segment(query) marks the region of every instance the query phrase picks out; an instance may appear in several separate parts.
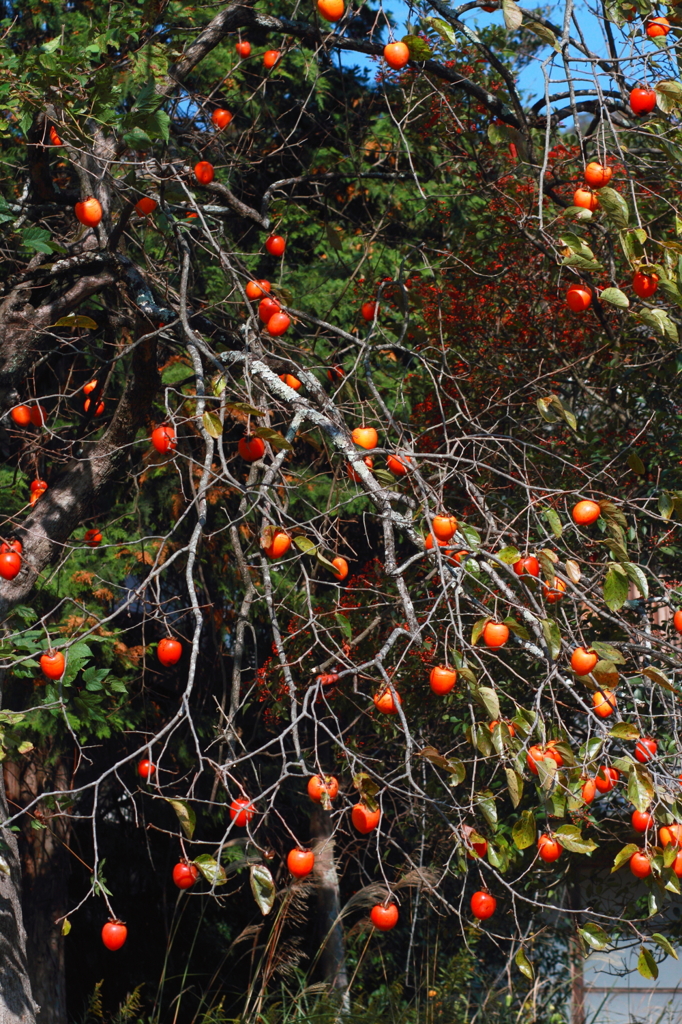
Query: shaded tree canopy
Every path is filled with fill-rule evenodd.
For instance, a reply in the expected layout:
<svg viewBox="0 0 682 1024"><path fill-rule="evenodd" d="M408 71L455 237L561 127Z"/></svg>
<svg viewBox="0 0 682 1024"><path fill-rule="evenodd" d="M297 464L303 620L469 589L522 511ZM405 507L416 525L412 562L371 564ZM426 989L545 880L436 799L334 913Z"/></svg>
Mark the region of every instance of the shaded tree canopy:
<svg viewBox="0 0 682 1024"><path fill-rule="evenodd" d="M2 699L5 1008L9 1019L55 1024L77 1017L195 1021L275 1021L317 1012L369 1020L563 1020L570 987L578 1023L583 957L615 945L638 948L640 973L651 980L678 940L682 825L679 748L680 520L680 276L678 19L647 4L609 1L594 11L428 1L413 8L404 38L380 6L230 4L88 2L3 5L0 360ZM528 99L518 76L532 65L539 88ZM604 37L597 53L585 41L585 21ZM368 73L349 66L357 53L373 60ZM493 6L487 28L475 16Z"/></svg>

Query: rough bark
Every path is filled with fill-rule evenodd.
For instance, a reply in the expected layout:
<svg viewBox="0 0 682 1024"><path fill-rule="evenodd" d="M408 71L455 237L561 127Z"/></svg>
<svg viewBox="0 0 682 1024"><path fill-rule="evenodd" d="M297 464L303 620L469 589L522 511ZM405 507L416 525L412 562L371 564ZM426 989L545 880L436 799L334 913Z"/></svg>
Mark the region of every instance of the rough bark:
<svg viewBox="0 0 682 1024"><path fill-rule="evenodd" d="M313 871L317 889L317 921L320 946L319 962L325 980L332 990L345 994L348 986L343 928L339 919L340 907L339 885L334 852L334 845L329 814L320 807L315 807L311 817L311 837L315 859Z"/></svg>
<svg viewBox="0 0 682 1024"><path fill-rule="evenodd" d="M7 830L0 832L1 854L10 872L0 871L0 1024L35 1024L38 1008L34 1002L29 975L21 903L21 867L16 836ZM3 777L0 771L0 816L6 821L8 814Z"/></svg>
<svg viewBox="0 0 682 1024"><path fill-rule="evenodd" d="M40 1008L35 1024L67 1024L64 938L58 921L68 910L68 855L64 845L69 835L68 819L48 808L38 806L31 819L24 821L19 845L23 872L23 894L22 903L29 973L33 995ZM5 762L4 769L6 793L12 811L30 802L41 792L68 789L68 777L62 761L48 768L37 758L18 764ZM31 824L34 818L46 827L37 829Z"/></svg>

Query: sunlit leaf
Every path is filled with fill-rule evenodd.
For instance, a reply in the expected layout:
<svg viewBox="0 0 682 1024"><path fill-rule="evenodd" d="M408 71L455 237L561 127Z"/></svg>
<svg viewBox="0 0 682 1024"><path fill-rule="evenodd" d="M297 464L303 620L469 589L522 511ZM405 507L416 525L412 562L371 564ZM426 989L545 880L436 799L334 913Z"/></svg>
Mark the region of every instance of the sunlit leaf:
<svg viewBox="0 0 682 1024"><path fill-rule="evenodd" d="M194 832L196 825L196 816L194 810L187 801L174 798L165 798L174 810L178 818L181 827L186 837L190 840L193 838Z"/></svg>
<svg viewBox="0 0 682 1024"><path fill-rule="evenodd" d="M274 904L276 892L273 878L268 868L261 864L256 864L250 866L250 879L251 889L255 900L261 912L264 916L269 914Z"/></svg>

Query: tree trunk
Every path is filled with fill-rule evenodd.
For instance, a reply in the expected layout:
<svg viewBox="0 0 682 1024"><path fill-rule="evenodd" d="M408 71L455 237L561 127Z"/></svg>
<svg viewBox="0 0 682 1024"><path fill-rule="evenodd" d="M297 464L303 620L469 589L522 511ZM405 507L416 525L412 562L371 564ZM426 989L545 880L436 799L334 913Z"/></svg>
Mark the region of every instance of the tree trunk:
<svg viewBox="0 0 682 1024"><path fill-rule="evenodd" d="M29 969L33 994L41 1008L36 1018L37 1024L67 1024L64 943L61 926L55 922L68 910L68 856L63 844L67 842L70 830L67 819L44 808L36 808L31 818L22 822L23 838L19 841L23 875L23 908ZM22 806L32 801L42 791L68 789L68 779L63 763L47 769L37 760L28 760L20 765L6 762L4 767L7 798L13 804ZM32 821L46 826L37 829L32 826ZM11 806L10 811L16 811L16 806Z"/></svg>
<svg viewBox="0 0 682 1024"><path fill-rule="evenodd" d="M345 995L348 985L343 928L341 922L338 918L340 911L339 885L334 853L334 841L331 837L331 831L329 814L320 807L315 807L311 816L311 836L315 859L313 873L317 886L318 932L320 944L319 962L325 979L331 989Z"/></svg>
<svg viewBox="0 0 682 1024"><path fill-rule="evenodd" d="M36 1014L39 1008L34 1002L27 964L26 939L23 923L21 900L21 869L16 834L4 829L1 834L3 869L0 873L0 1024L35 1024ZM8 814L3 777L0 771L0 814L3 820L7 820ZM8 875L4 868L5 864L9 869Z"/></svg>

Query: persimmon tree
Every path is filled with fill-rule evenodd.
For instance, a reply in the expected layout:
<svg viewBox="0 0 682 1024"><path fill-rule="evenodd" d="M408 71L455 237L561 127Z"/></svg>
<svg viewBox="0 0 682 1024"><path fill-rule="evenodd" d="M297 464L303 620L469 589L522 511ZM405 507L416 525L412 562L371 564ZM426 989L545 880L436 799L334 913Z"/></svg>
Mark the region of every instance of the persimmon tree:
<svg viewBox="0 0 682 1024"><path fill-rule="evenodd" d="M639 947L639 971L651 979L676 940L663 912L680 895L679 663L676 562L679 552L679 270L677 29L651 24L649 4L608 3L599 14L605 49L592 53L570 4L558 22L504 0L496 26L473 30L478 5L420 4L404 41L383 55L393 30L381 9L347 8L333 25L313 9L228 4L207 11L170 4L110 8L14 5L7 17L0 64L3 113L2 483L3 838L5 1003L9 1020L65 1020L64 949L78 931L114 950L136 943L134 902L110 856L112 823L171 858L164 885L189 890L177 906L222 906L227 893L253 892L242 936L256 936L250 978L237 993L216 971L191 1012L212 1014L229 988L245 1021L258 1019L285 960L282 937L316 883L318 940L308 962L347 1009L354 994L344 948L353 914L373 944L384 940L420 1003L415 964L428 961L429 928L447 922L446 958L466 948L510 968L519 1017L540 1020L559 946L575 980L582 954L617 943ZM545 82L534 101L523 100L515 76L529 59ZM336 61L346 51L376 58L376 79L368 82ZM82 876L77 901L66 892L66 858ZM28 964L19 892L24 867Z"/></svg>

